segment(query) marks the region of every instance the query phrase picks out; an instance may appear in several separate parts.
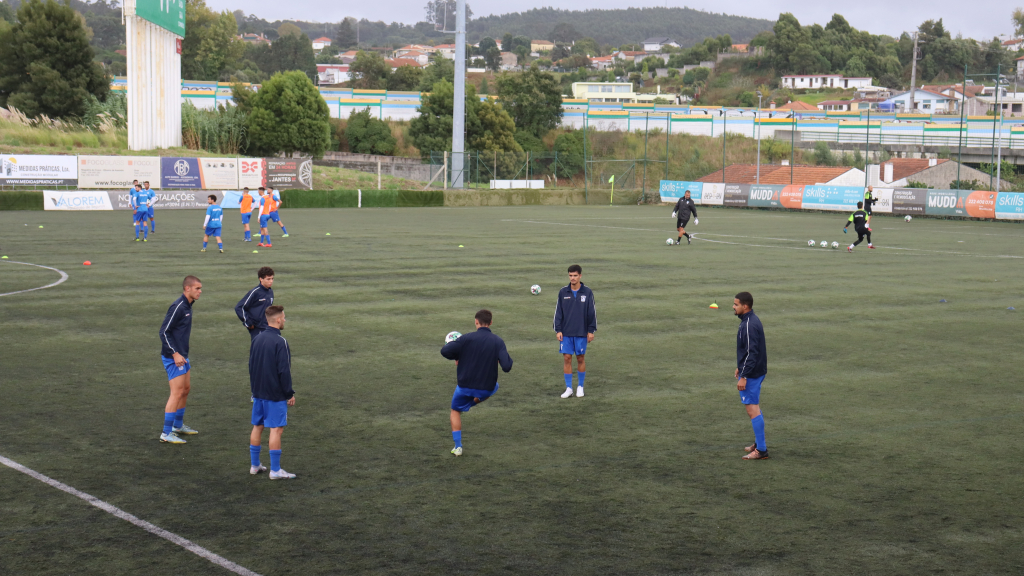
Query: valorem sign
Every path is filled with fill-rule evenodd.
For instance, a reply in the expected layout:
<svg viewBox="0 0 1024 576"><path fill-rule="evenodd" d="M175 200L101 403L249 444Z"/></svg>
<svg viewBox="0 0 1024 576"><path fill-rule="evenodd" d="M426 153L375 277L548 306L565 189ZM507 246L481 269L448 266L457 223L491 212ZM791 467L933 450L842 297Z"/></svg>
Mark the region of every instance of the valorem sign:
<svg viewBox="0 0 1024 576"><path fill-rule="evenodd" d="M185 37L185 0L136 0L136 6L135 11L137 16L182 37Z"/></svg>

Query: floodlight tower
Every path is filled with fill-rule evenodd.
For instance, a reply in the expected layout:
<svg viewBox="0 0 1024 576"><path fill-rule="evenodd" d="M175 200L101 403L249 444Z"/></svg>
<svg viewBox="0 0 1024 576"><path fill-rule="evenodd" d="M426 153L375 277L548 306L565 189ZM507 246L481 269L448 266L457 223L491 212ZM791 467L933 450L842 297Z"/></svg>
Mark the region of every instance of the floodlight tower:
<svg viewBox="0 0 1024 576"><path fill-rule="evenodd" d="M464 188L463 174L465 145L465 118L466 42L466 0L456 0L455 58L452 154L452 188Z"/></svg>

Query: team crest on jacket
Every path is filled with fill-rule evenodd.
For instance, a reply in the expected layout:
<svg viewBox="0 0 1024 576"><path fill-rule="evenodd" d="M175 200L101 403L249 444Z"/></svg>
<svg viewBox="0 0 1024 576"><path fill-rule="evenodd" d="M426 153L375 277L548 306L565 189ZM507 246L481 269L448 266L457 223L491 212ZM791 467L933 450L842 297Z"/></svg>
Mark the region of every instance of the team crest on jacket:
<svg viewBox="0 0 1024 576"><path fill-rule="evenodd" d="M586 301L586 296L584 295L582 296L581 297L581 301L584 302Z"/></svg>

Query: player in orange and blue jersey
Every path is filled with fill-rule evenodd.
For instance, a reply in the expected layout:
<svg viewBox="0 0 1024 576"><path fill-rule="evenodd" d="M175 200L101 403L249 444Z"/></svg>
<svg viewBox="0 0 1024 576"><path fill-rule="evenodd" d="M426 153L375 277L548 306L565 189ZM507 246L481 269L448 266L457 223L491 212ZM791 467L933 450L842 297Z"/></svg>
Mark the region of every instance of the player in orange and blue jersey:
<svg viewBox="0 0 1024 576"><path fill-rule="evenodd" d="M255 209L253 200L250 194L249 188L245 186L240 201L240 207L241 219L244 226L244 242L251 242L251 233L249 224L253 210Z"/></svg>
<svg viewBox="0 0 1024 576"><path fill-rule="evenodd" d="M258 246L263 247L272 247L267 225L270 218L271 212L276 211L276 204L272 195L261 186L259 192L261 197L259 203L259 216L260 234L261 240Z"/></svg>
<svg viewBox="0 0 1024 576"><path fill-rule="evenodd" d="M274 201L274 206L270 214L270 221L275 221L281 228L283 233L282 237L287 238L289 235L285 226L278 213L278 209L281 204L281 197L279 192L272 187L268 187L268 194Z"/></svg>

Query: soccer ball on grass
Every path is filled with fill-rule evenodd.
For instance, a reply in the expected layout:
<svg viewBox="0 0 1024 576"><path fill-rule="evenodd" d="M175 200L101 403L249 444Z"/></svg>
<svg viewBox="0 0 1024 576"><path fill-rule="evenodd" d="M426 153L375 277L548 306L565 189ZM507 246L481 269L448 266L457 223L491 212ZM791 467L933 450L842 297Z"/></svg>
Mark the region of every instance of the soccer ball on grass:
<svg viewBox="0 0 1024 576"><path fill-rule="evenodd" d="M834 249L838 249L839 247L839 243L835 241L833 241L831 245L832 248Z"/></svg>
<svg viewBox="0 0 1024 576"><path fill-rule="evenodd" d="M530 290L531 294L535 295L539 295L540 294L542 289L539 285L535 284L531 286Z"/></svg>
<svg viewBox="0 0 1024 576"><path fill-rule="evenodd" d="M821 241L820 245L822 248L826 248L828 246L828 242L826 241Z"/></svg>
<svg viewBox="0 0 1024 576"><path fill-rule="evenodd" d="M445 340L446 344L454 341L463 335L457 331L452 331L446 335Z"/></svg>
<svg viewBox="0 0 1024 576"><path fill-rule="evenodd" d="M907 215L906 214L905 219L906 222L910 222L912 219L913 218L909 215Z"/></svg>
<svg viewBox="0 0 1024 576"><path fill-rule="evenodd" d="M666 245L674 245L674 240L670 238L669 237L666 241Z"/></svg>
<svg viewBox="0 0 1024 576"><path fill-rule="evenodd" d="M815 246L815 242L812 238L812 240L808 240L808 246L812 247Z"/></svg>

